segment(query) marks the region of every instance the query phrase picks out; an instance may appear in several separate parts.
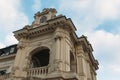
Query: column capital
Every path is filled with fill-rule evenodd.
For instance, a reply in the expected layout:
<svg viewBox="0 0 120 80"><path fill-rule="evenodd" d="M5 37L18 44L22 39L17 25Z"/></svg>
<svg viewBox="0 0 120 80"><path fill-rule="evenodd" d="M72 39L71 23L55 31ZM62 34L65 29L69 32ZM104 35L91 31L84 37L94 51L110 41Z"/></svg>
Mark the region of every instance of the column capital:
<svg viewBox="0 0 120 80"><path fill-rule="evenodd" d="M24 49L25 47L25 45L23 44L18 44L17 47L19 49Z"/></svg>
<svg viewBox="0 0 120 80"><path fill-rule="evenodd" d="M54 37L55 41L59 39L60 40L64 37L61 35L55 35L55 39Z"/></svg>

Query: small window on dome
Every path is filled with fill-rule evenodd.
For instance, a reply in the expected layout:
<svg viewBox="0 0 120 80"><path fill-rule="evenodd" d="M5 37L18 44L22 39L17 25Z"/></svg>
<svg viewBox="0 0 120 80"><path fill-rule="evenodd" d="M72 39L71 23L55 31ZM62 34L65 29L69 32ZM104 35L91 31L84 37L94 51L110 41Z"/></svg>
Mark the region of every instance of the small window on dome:
<svg viewBox="0 0 120 80"><path fill-rule="evenodd" d="M47 20L46 16L43 16L42 18L41 16L40 23L42 23L46 22L46 18Z"/></svg>

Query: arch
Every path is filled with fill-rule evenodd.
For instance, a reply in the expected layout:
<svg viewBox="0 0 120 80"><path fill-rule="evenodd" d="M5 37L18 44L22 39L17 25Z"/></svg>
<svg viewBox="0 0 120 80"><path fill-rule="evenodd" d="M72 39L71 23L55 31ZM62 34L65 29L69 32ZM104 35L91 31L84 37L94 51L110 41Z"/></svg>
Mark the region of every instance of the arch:
<svg viewBox="0 0 120 80"><path fill-rule="evenodd" d="M45 44L41 44L40 46L36 46L32 45L35 47L29 47L26 53L27 53L27 56L31 57L29 56L35 53L35 52L40 50L43 49L50 49L51 51L51 45Z"/></svg>
<svg viewBox="0 0 120 80"><path fill-rule="evenodd" d="M31 50L29 55L31 55L31 56L35 54L37 52L45 49L49 49L50 50L48 47L44 46L42 46L38 47L30 48L33 50Z"/></svg>
<svg viewBox="0 0 120 80"><path fill-rule="evenodd" d="M49 53L50 49L46 47L42 47L44 46L40 47L39 47L35 49L32 51L31 50L30 57L30 68L43 67L48 65L49 63L50 54Z"/></svg>

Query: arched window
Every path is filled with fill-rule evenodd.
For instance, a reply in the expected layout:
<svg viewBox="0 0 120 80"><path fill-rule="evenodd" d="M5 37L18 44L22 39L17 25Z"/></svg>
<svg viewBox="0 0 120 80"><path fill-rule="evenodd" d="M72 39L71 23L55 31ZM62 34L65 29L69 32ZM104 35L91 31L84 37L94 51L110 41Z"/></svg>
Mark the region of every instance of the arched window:
<svg viewBox="0 0 120 80"><path fill-rule="evenodd" d="M76 72L76 68L75 59L73 54L70 50L70 71L75 72Z"/></svg>
<svg viewBox="0 0 120 80"><path fill-rule="evenodd" d="M40 23L42 23L46 22L47 17L46 16L43 16L42 18L41 16Z"/></svg>
<svg viewBox="0 0 120 80"><path fill-rule="evenodd" d="M33 54L31 58L31 63L30 67L32 68L39 67L43 67L48 65L49 63L49 54L50 56L49 51L51 50L47 49L43 49L43 50L38 51Z"/></svg>

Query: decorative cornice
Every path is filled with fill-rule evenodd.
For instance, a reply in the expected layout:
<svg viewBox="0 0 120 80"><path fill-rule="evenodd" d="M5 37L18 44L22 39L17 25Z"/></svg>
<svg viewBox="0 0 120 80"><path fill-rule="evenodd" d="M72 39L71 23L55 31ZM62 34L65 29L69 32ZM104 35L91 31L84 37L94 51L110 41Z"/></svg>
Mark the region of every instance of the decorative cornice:
<svg viewBox="0 0 120 80"><path fill-rule="evenodd" d="M18 44L17 47L19 49L24 49L26 47L25 44Z"/></svg>
<svg viewBox="0 0 120 80"><path fill-rule="evenodd" d="M42 12L37 12L34 17L36 20L36 16L41 16L49 13L50 12L57 13L56 9L52 8L44 8Z"/></svg>
<svg viewBox="0 0 120 80"><path fill-rule="evenodd" d="M16 38L19 40L22 38L29 39L33 37L35 37L42 34L54 31L57 27L63 28L69 30L67 31L71 31L71 29L70 24L66 21L65 17L61 17L60 19L51 21L48 21L47 24L43 25L39 25L38 27L32 28L32 27L31 25L31 29L29 25L26 26L22 29L14 32Z"/></svg>

